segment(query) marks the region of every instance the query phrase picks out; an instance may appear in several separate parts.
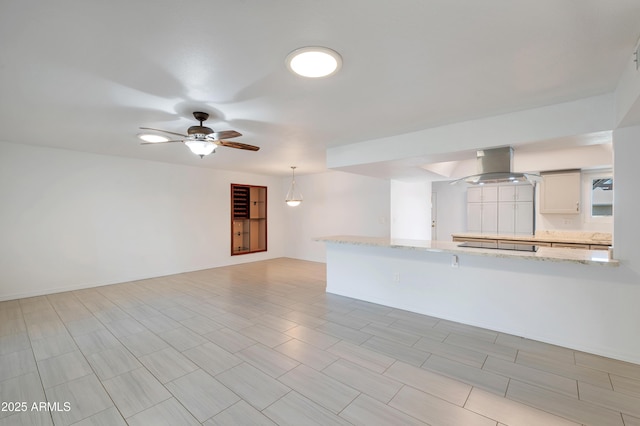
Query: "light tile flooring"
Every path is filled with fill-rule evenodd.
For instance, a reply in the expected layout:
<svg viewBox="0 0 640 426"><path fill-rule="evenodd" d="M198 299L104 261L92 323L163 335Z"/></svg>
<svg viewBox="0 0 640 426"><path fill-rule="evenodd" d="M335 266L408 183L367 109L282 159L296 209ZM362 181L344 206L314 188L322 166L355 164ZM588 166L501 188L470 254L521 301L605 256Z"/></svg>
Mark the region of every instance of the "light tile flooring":
<svg viewBox="0 0 640 426"><path fill-rule="evenodd" d="M75 425L330 425L334 424L375 425L640 425L640 365L621 362L513 336L325 293L325 264L286 259L278 259L0 303L0 425L38 424Z"/></svg>

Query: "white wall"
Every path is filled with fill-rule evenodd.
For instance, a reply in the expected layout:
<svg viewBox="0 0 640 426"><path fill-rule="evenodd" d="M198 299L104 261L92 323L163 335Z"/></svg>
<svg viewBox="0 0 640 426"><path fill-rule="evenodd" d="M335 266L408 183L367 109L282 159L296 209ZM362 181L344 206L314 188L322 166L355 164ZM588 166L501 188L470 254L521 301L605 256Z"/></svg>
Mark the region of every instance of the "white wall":
<svg viewBox="0 0 640 426"><path fill-rule="evenodd" d="M394 180L390 182L391 223L390 230L390 238L409 239L428 240L432 239L431 230L431 182L403 182Z"/></svg>
<svg viewBox="0 0 640 426"><path fill-rule="evenodd" d="M0 300L133 280L231 264L283 256L285 247L283 226L282 179L199 168L23 145L0 143L0 290ZM268 185L269 252L230 257L230 183Z"/></svg>
<svg viewBox="0 0 640 426"><path fill-rule="evenodd" d="M626 66L618 82L615 93L616 110L616 121L617 127L636 125L640 124L640 72L634 59L634 55L629 55Z"/></svg>
<svg viewBox="0 0 640 426"><path fill-rule="evenodd" d="M341 172L329 172L296 178L305 200L299 207L289 208L283 201L291 179L222 171L0 142L0 236L0 300L4 300L121 282L284 256L321 262L325 260L325 245L311 240L315 237L340 234L389 236L390 186L388 181ZM268 252L239 256L230 256L230 183L268 185Z"/></svg>
<svg viewBox="0 0 640 426"><path fill-rule="evenodd" d="M636 284L640 285L640 251L637 246L640 240L640 226L638 226L638 214L640 210L640 197L638 197L638 186L637 182L638 170L638 164L640 160L640 125L636 126L618 129L614 133L614 252L616 257L622 259L634 269L637 275ZM640 328L640 321L636 322Z"/></svg>
<svg viewBox="0 0 640 426"><path fill-rule="evenodd" d="M296 176L296 184L302 193L304 200L298 207L286 207L284 212L285 230L285 256L306 260L324 262L326 257L324 243L313 241L313 238L334 235L352 235L389 236L390 188L389 181L342 172L330 171L325 173ZM290 185L290 178L282 180L282 205L286 206L284 196Z"/></svg>
<svg viewBox="0 0 640 426"><path fill-rule="evenodd" d="M615 108L613 95L609 94L544 107L509 113L502 115L467 121L419 131L347 145L333 147L327 150L327 167L336 168L406 159L418 157L425 158L441 158L441 154L510 145L515 147L534 142L612 130L615 126Z"/></svg>

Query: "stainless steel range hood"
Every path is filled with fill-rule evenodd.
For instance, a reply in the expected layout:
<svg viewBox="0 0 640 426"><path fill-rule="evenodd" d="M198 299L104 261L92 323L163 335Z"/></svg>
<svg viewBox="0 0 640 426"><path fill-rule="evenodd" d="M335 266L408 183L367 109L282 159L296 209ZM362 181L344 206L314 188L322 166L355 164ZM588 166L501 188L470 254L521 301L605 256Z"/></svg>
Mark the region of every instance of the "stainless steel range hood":
<svg viewBox="0 0 640 426"><path fill-rule="evenodd" d="M477 151L477 174L459 179L450 183L454 184L460 182L464 182L472 184L479 184L509 182L517 183L520 182L528 182L532 184L541 180L541 176L536 174L524 173L516 173L512 171L513 147L502 147Z"/></svg>

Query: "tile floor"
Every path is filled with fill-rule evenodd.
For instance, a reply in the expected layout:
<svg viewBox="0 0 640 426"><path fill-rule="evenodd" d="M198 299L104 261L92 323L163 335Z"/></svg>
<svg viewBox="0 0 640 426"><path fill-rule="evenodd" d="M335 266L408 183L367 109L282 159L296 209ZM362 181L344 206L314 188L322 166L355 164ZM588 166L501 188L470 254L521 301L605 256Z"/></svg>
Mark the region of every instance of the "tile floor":
<svg viewBox="0 0 640 426"><path fill-rule="evenodd" d="M0 303L0 425L192 425L438 425L640 425L640 366L487 330L325 293L325 264L286 259L277 259Z"/></svg>

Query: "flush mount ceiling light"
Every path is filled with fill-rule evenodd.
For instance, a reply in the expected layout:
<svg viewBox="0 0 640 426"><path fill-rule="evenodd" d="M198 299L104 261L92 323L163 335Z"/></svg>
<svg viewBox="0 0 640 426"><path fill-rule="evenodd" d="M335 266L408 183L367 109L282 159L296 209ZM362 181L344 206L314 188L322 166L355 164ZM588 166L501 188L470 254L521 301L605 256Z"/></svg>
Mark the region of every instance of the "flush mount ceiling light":
<svg viewBox="0 0 640 426"><path fill-rule="evenodd" d="M170 139L164 136L153 134L140 134L139 133L138 138L146 142L153 143L157 143L166 142Z"/></svg>
<svg viewBox="0 0 640 426"><path fill-rule="evenodd" d="M292 173L292 181L288 192L285 200L287 205L293 207L300 205L303 200L302 194L297 189L295 183L295 171L296 167L291 165Z"/></svg>
<svg viewBox="0 0 640 426"><path fill-rule="evenodd" d="M286 61L287 67L294 73L301 76L312 78L326 77L335 73L341 68L342 62L341 56L335 51L325 47L314 46L312 47L306 47L298 49L292 52L287 56Z"/></svg>

